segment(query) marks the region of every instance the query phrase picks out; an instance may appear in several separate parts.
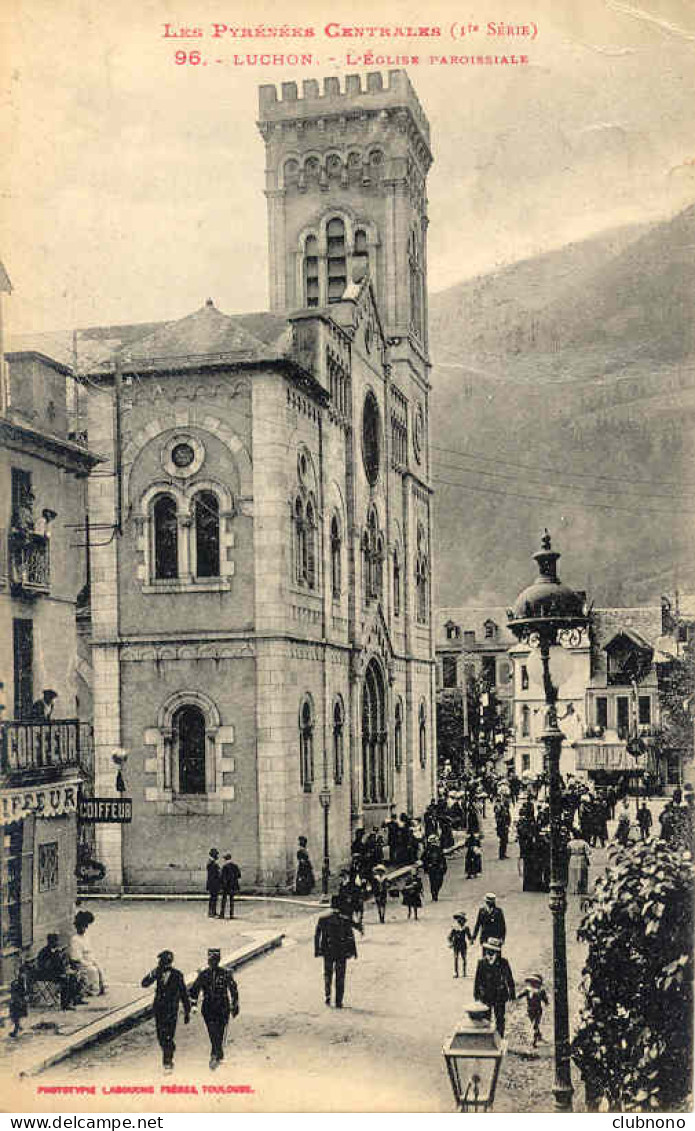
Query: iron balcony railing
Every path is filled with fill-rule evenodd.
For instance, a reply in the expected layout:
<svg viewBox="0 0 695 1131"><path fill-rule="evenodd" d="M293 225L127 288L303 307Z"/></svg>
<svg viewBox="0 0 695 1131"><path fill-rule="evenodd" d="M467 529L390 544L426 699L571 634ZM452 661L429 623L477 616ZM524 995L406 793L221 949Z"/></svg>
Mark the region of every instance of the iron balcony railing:
<svg viewBox="0 0 695 1131"><path fill-rule="evenodd" d="M68 770L82 770L90 779L93 775L93 745L91 724L75 719L55 719L48 721L7 721L0 724L0 762L3 778L9 780L43 778Z"/></svg>
<svg viewBox="0 0 695 1131"><path fill-rule="evenodd" d="M50 593L50 540L44 536L32 533L20 533L13 531L10 535L9 556L11 588L14 594L31 596Z"/></svg>

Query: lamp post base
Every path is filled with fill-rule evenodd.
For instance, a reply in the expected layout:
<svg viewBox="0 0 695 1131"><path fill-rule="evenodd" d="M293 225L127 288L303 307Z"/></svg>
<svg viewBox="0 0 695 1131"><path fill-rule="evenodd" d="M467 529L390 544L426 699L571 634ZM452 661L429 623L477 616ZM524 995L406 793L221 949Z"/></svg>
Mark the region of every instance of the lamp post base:
<svg viewBox="0 0 695 1131"><path fill-rule="evenodd" d="M559 1112L568 1112L573 1110L573 1098L574 1090L571 1084L556 1082L553 1087L553 1093L555 1101L555 1109Z"/></svg>

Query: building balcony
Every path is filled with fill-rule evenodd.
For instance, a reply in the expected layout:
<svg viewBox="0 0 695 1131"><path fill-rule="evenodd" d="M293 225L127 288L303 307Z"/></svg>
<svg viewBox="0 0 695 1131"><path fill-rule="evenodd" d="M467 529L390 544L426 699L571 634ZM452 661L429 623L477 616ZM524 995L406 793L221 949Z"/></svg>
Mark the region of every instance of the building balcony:
<svg viewBox="0 0 695 1131"><path fill-rule="evenodd" d="M0 724L0 767L4 781L11 785L45 781L62 777L80 771L91 779L93 775L93 746L91 725L76 719L55 719L48 721L7 721Z"/></svg>
<svg viewBox="0 0 695 1131"><path fill-rule="evenodd" d="M32 598L31 597L48 594L50 590L50 543L48 538L39 534L11 531L9 539L9 560L11 593L15 596Z"/></svg>

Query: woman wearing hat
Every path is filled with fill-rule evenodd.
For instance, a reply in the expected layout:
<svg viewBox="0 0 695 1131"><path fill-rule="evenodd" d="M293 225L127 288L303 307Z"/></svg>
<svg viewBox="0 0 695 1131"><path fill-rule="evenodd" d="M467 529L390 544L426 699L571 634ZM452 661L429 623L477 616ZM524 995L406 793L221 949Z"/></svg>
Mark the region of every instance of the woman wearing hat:
<svg viewBox="0 0 695 1131"><path fill-rule="evenodd" d="M386 877L386 870L383 864L377 864L373 869L371 884L372 893L377 910L380 924L385 922L385 912L389 890L389 883Z"/></svg>
<svg viewBox="0 0 695 1131"><path fill-rule="evenodd" d="M523 998L527 998L527 1014L532 1026L533 1036L533 1047L543 1040L540 1029L544 1005L548 1005L548 998L543 985L543 979L540 974L534 973L525 978L525 986L518 996L519 1001Z"/></svg>
<svg viewBox="0 0 695 1131"><path fill-rule="evenodd" d="M474 985L474 998L486 1005L494 1012L496 1026L500 1036L504 1037L506 1006L507 1002L515 999L516 995L513 975L508 961L501 956L502 943L498 938L490 937L483 945L483 955L478 963Z"/></svg>

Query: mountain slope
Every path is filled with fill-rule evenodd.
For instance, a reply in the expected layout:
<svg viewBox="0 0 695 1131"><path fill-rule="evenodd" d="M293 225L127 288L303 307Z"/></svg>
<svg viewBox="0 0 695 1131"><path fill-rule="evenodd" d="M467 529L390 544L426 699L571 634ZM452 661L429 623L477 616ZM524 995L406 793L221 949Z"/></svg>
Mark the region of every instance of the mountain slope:
<svg viewBox="0 0 695 1131"><path fill-rule="evenodd" d="M436 478L437 602L446 605L465 601L508 602L531 575L528 555L536 546L539 531L547 524L563 553L564 575L603 604L651 601L663 590L695 586L694 522L695 474L695 210L693 206L664 223L620 229L463 283L430 298L430 344L434 363L432 408L433 464Z"/></svg>

